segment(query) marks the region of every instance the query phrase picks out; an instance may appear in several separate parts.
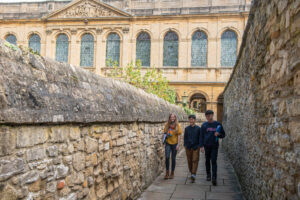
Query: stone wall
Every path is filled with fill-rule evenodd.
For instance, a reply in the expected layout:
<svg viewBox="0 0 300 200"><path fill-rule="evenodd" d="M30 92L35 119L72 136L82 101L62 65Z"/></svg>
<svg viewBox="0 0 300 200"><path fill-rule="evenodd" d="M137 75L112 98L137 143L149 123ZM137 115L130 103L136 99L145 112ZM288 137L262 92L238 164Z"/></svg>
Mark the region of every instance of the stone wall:
<svg viewBox="0 0 300 200"><path fill-rule="evenodd" d="M260 1L256 0L251 10L248 23L243 37L243 41L235 68L224 94L224 112L223 121L227 136L223 143L237 173L244 193L247 199L299 199L300 193L300 78L300 0L294 0L285 1L279 0Z"/></svg>
<svg viewBox="0 0 300 200"><path fill-rule="evenodd" d="M58 63L29 53L0 40L0 200L21 199L135 199L141 191L152 182L161 171L164 161L164 150L161 142L163 124L167 120L169 113L176 113L180 121L186 118L185 113L179 108L141 90L124 83L98 76L92 73L70 65Z"/></svg>

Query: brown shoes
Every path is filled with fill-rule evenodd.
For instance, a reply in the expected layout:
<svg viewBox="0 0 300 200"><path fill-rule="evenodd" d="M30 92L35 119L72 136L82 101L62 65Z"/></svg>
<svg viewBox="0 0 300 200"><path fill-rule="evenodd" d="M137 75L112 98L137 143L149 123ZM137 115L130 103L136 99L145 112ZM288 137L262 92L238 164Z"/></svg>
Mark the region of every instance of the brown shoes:
<svg viewBox="0 0 300 200"><path fill-rule="evenodd" d="M170 176L169 179L173 179L174 177L174 171L172 171Z"/></svg>
<svg viewBox="0 0 300 200"><path fill-rule="evenodd" d="M165 180L169 178L169 171L166 171L166 174L164 178Z"/></svg>

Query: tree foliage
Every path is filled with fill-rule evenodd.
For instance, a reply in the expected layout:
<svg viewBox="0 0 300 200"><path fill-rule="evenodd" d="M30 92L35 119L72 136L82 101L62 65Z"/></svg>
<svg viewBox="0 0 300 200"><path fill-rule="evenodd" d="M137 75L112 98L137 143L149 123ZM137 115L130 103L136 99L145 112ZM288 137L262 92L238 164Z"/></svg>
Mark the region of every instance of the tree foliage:
<svg viewBox="0 0 300 200"><path fill-rule="evenodd" d="M175 105L176 94L175 89L170 86L168 80L164 77L163 77L162 73L159 69L152 67L147 69L145 73L141 73L141 61L139 60L135 63L131 62L125 67L118 67L118 63L108 60L107 66L113 66L108 75L109 77L117 79L122 80L138 88L141 88L147 92L154 94L163 99Z"/></svg>

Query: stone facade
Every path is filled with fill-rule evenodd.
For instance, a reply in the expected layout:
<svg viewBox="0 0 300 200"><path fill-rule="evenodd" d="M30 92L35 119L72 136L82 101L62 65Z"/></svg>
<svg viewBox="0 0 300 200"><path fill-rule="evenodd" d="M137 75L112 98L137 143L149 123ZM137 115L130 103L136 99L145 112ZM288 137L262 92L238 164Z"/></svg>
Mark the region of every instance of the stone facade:
<svg viewBox="0 0 300 200"><path fill-rule="evenodd" d="M239 56L232 75L224 93L224 114L223 119L225 130L228 135L223 143L237 173L245 195L247 199L273 199L299 199L300 195L300 121L300 18L300 0L285 1L277 0L270 1L255 1L250 13Z"/></svg>
<svg viewBox="0 0 300 200"><path fill-rule="evenodd" d="M0 200L31 199L71 199L134 199L161 172L164 161L164 151L162 143L162 132L164 123L167 119L170 112L176 113L180 121L187 118L183 110L143 91L127 84L102 77L72 65L58 63L30 53L15 47L6 42L0 41L0 147ZM127 94L122 96L122 91Z"/></svg>
<svg viewBox="0 0 300 200"><path fill-rule="evenodd" d="M0 3L0 38L4 39L10 34L16 35L17 45L28 46L31 34L37 34L40 38L40 55L55 59L56 55L56 41L59 34L66 34L68 38L67 45L69 49L67 62L73 65L80 66L80 57L82 36L88 33L94 37L94 57L92 66L82 68L105 76L110 69L106 66L107 38L110 33L117 33L120 37L120 65L125 66L132 61L136 60L136 42L138 35L142 32L147 32L151 37L150 65L160 69L176 90L178 103L183 103L183 97L187 97L187 102L192 107L193 96L202 95L207 109L212 109L217 112L223 110L216 107L222 103L219 99L232 71L232 67L221 66L221 35L227 30L233 31L237 37L237 50L241 44L242 36L248 17L250 1L227 0L226 2L219 0L197 1L191 0L165 1L132 1L99 1L95 0L83 1L48 1L36 3ZM192 66L192 40L193 34L198 31L203 31L207 36L207 62L205 66L199 67ZM163 59L164 37L168 31L174 31L178 36L178 66L172 67L163 66ZM91 5L98 5L97 9ZM141 71L146 71L146 66ZM92 8L88 14L88 8ZM106 14L111 12L110 16Z"/></svg>

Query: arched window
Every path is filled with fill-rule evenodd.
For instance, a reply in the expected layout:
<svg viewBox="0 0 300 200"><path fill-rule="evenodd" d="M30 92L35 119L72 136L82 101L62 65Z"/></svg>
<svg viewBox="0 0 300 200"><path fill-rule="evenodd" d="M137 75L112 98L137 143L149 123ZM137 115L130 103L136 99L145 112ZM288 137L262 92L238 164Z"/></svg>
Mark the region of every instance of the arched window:
<svg viewBox="0 0 300 200"><path fill-rule="evenodd" d="M80 66L93 66L94 64L94 36L88 33L86 34L84 34L81 39L81 44L80 61Z"/></svg>
<svg viewBox="0 0 300 200"><path fill-rule="evenodd" d="M145 32L141 32L138 36L137 38L136 45L136 60L141 60L141 65L144 66L150 66L150 61L151 41L150 36L149 34Z"/></svg>
<svg viewBox="0 0 300 200"><path fill-rule="evenodd" d="M34 51L40 54L41 43L40 42L40 36L36 34L31 34L29 40L29 48L30 48Z"/></svg>
<svg viewBox="0 0 300 200"><path fill-rule="evenodd" d="M165 35L164 39L163 54L163 66L178 66L178 37L176 33L172 31L170 31Z"/></svg>
<svg viewBox="0 0 300 200"><path fill-rule="evenodd" d="M67 35L65 34L60 34L57 36L56 43L56 61L62 62L66 62L67 64L68 60L69 40Z"/></svg>
<svg viewBox="0 0 300 200"><path fill-rule="evenodd" d="M15 35L11 34L7 35L5 39L6 39L6 41L14 45L17 45L17 40Z"/></svg>
<svg viewBox="0 0 300 200"><path fill-rule="evenodd" d="M191 66L206 66L207 64L207 38L206 34L202 31L197 31L193 34L192 39L191 58Z"/></svg>
<svg viewBox="0 0 300 200"><path fill-rule="evenodd" d="M106 62L107 66L111 66L114 64L112 63L117 63L117 66L119 66L120 54L120 38L118 34L116 33L110 33L108 36L106 46Z"/></svg>
<svg viewBox="0 0 300 200"><path fill-rule="evenodd" d="M234 66L237 58L237 36L235 32L230 30L228 30L224 32L221 37L221 66L230 66L230 67Z"/></svg>

